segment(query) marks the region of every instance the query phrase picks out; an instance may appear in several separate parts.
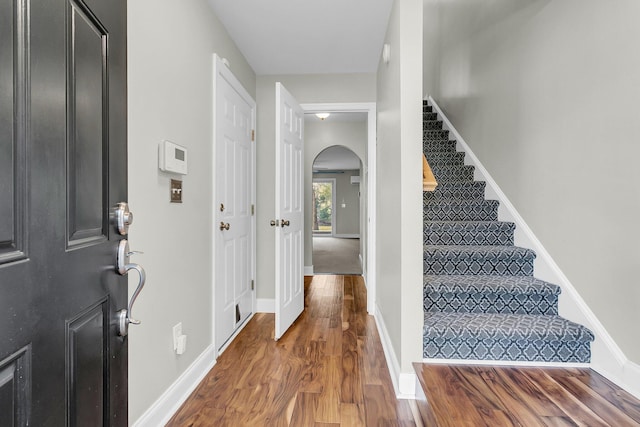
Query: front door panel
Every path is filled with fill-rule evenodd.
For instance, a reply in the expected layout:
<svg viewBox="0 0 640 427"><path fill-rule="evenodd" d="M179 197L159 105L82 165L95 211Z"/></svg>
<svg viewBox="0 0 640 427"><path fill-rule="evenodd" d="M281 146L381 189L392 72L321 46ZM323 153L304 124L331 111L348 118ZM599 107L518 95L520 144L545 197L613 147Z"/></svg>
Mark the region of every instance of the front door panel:
<svg viewBox="0 0 640 427"><path fill-rule="evenodd" d="M54 0L46 2L23 0L0 0L0 426L127 426L127 340L117 335L116 311L127 306L127 280L115 272L115 250L121 237L110 222L111 209L118 201L126 201L126 3L122 0Z"/></svg>

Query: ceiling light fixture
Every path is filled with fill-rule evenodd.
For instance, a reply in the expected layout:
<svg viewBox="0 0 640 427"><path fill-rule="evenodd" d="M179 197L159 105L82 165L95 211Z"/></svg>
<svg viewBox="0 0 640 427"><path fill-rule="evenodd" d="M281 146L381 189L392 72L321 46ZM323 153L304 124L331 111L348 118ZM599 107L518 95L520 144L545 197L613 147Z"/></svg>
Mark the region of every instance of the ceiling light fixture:
<svg viewBox="0 0 640 427"><path fill-rule="evenodd" d="M330 113L317 113L315 114L319 119L324 120L330 116Z"/></svg>

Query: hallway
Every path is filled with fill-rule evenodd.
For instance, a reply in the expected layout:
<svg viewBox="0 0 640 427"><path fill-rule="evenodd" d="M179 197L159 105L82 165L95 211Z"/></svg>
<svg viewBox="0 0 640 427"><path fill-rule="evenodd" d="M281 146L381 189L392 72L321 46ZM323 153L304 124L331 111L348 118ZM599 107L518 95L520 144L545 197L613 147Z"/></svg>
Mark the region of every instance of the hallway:
<svg viewBox="0 0 640 427"><path fill-rule="evenodd" d="M305 311L279 342L273 341L274 314L258 313L236 339L219 358L215 366L168 424L172 427L181 426L346 426L385 425L416 426L409 401L396 399L374 320L366 311L366 290L362 277L323 275L305 278Z"/></svg>

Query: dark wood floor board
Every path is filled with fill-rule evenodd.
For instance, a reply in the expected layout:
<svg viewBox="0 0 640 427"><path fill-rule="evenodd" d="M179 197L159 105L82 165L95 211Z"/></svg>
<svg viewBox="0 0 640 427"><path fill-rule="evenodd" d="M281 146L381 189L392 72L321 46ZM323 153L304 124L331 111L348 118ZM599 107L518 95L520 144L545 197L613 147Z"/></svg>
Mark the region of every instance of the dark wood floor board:
<svg viewBox="0 0 640 427"><path fill-rule="evenodd" d="M579 425L591 427L603 427L609 425L588 407L569 393L558 383L541 368L532 368L524 371L527 376L536 382L551 401L560 408L575 422Z"/></svg>
<svg viewBox="0 0 640 427"><path fill-rule="evenodd" d="M510 421L514 425L519 425L535 427L545 427L545 425L539 416L541 414L536 414L530 405L531 400L523 397L518 388L510 381L506 381L497 371L477 368L476 373L480 375L489 387L493 396L501 402L502 412Z"/></svg>
<svg viewBox="0 0 640 427"><path fill-rule="evenodd" d="M374 320L366 312L366 289L362 278L355 276L323 276L305 278L305 310L286 334L278 341L274 340L274 314L256 314L243 330L219 357L217 363L168 424L168 426L266 426L270 427L329 426L416 426L408 402L396 399ZM370 395L364 389L373 390Z"/></svg>
<svg viewBox="0 0 640 427"><path fill-rule="evenodd" d="M476 426L487 425L492 427L515 426L530 426L639 427L640 423L633 417L638 415L637 409L640 402L592 370L584 368L568 368L516 367L425 364L415 363L414 367L423 393L417 393L418 407L422 419L427 426L441 427Z"/></svg>
<svg viewBox="0 0 640 427"><path fill-rule="evenodd" d="M460 382L452 370L448 370L441 366L434 366L426 380L426 391L427 398L431 403L435 416L439 423L442 427L471 426L487 426L483 416L468 398L468 396L461 386ZM432 396L439 396L433 400Z"/></svg>
<svg viewBox="0 0 640 427"><path fill-rule="evenodd" d="M630 425L638 423L626 414L620 409L602 396L575 377L561 377L553 379L557 382L584 404L599 415L607 424L619 426Z"/></svg>

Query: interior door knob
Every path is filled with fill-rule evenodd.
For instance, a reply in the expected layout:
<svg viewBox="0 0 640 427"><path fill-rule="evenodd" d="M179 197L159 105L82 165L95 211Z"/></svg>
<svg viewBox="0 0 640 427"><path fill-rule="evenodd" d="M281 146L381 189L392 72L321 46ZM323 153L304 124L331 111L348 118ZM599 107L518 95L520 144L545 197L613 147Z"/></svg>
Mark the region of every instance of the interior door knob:
<svg viewBox="0 0 640 427"><path fill-rule="evenodd" d="M290 226L290 222L291 221L287 220L282 219L281 222L281 226L283 227L287 226Z"/></svg>
<svg viewBox="0 0 640 427"><path fill-rule="evenodd" d="M219 228L221 231L225 230L229 230L230 228L230 224L228 223L221 222Z"/></svg>

